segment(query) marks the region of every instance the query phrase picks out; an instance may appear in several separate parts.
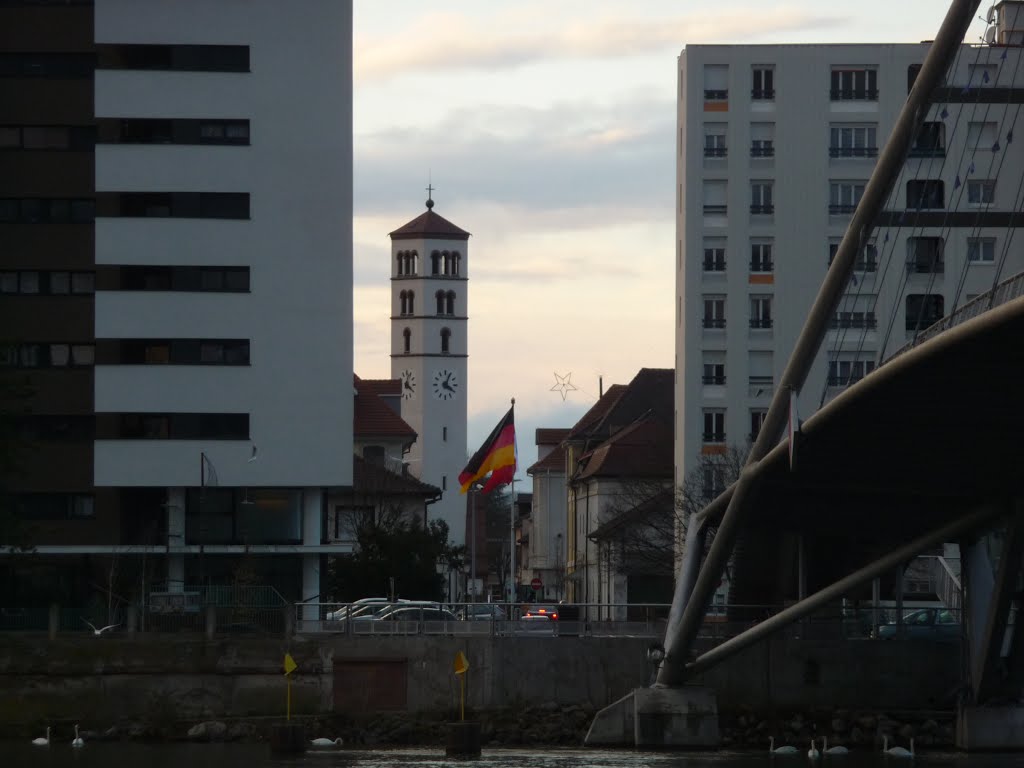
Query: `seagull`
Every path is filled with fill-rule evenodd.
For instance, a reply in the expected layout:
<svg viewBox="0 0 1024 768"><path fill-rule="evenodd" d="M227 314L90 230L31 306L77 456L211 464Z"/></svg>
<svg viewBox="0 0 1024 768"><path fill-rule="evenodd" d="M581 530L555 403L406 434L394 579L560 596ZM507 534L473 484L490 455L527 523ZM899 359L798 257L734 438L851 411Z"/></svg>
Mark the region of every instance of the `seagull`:
<svg viewBox="0 0 1024 768"><path fill-rule="evenodd" d="M79 727L77 723L74 727L75 733L75 738L71 741L71 746L76 748L84 746L84 741L79 735Z"/></svg>
<svg viewBox="0 0 1024 768"><path fill-rule="evenodd" d="M32 744L36 746L50 746L50 735L51 729L47 725L45 737L39 737L32 740Z"/></svg>
<svg viewBox="0 0 1024 768"><path fill-rule="evenodd" d="M93 630L95 636L101 636L105 632L116 628L120 626L119 624L108 625L99 629L98 629L90 622L83 617L83 621Z"/></svg>
<svg viewBox="0 0 1024 768"><path fill-rule="evenodd" d="M312 739L310 743L315 747L340 747L343 745L343 741L340 737L335 739L330 739L321 737L321 738Z"/></svg>

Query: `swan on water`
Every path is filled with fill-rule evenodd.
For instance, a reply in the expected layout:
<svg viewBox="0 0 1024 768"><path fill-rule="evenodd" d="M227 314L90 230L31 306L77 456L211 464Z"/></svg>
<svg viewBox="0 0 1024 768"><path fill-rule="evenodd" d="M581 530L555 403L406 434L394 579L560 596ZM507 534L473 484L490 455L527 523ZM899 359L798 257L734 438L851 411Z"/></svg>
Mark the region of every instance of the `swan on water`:
<svg viewBox="0 0 1024 768"><path fill-rule="evenodd" d="M79 732L79 727L77 723L74 727L75 734L75 738L71 742L72 747L84 747L84 740L80 737Z"/></svg>
<svg viewBox="0 0 1024 768"><path fill-rule="evenodd" d="M914 739L910 738L910 750L897 746L890 748L888 746L888 735L883 735L883 753L891 757L904 758L914 758Z"/></svg>
<svg viewBox="0 0 1024 768"><path fill-rule="evenodd" d="M816 760L820 758L821 754L819 750L816 748L814 739L811 739L810 747L807 753L808 758L812 760Z"/></svg>
<svg viewBox="0 0 1024 768"><path fill-rule="evenodd" d="M50 735L51 729L47 725L45 737L39 737L32 740L32 744L38 746L50 746Z"/></svg>
<svg viewBox="0 0 1024 768"><path fill-rule="evenodd" d="M834 746L830 748L828 746L827 736L825 736L823 746L823 754L830 755L845 755L849 754L848 748L844 746Z"/></svg>
<svg viewBox="0 0 1024 768"><path fill-rule="evenodd" d="M783 755L793 755L798 753L798 750L794 746L786 745L775 748L774 743L774 735L770 739L770 746L769 750L770 754Z"/></svg>
<svg viewBox="0 0 1024 768"><path fill-rule="evenodd" d="M343 741L340 737L335 739L330 739L321 737L311 740L311 745L317 747L340 747L343 745Z"/></svg>

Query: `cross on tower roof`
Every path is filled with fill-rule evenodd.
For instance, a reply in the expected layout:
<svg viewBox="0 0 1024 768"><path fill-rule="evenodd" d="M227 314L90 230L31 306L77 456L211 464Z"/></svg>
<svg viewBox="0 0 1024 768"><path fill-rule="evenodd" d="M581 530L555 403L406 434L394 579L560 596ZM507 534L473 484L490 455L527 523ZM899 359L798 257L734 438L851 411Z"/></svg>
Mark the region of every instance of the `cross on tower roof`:
<svg viewBox="0 0 1024 768"><path fill-rule="evenodd" d="M428 198L426 202L426 207L431 210L434 204L432 198L432 192L434 188L430 182L428 182L428 187L426 188L428 192Z"/></svg>

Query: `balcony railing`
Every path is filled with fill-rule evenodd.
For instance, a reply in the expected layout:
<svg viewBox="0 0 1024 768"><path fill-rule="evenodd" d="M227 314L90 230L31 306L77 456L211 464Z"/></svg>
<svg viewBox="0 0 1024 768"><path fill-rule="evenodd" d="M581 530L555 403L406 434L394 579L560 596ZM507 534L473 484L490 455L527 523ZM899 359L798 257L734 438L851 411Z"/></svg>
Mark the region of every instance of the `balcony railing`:
<svg viewBox="0 0 1024 768"><path fill-rule="evenodd" d="M771 88L754 88L751 92L752 99L757 100L774 100L775 90Z"/></svg>
<svg viewBox="0 0 1024 768"><path fill-rule="evenodd" d="M727 147L706 147L704 149L704 157L723 158L727 156Z"/></svg>
<svg viewBox="0 0 1024 768"><path fill-rule="evenodd" d="M726 320L723 318L713 318L705 317L703 320L703 328L726 328Z"/></svg>
<svg viewBox="0 0 1024 768"><path fill-rule="evenodd" d="M877 101L878 97L878 89L830 89L830 100L835 101Z"/></svg>
<svg viewBox="0 0 1024 768"><path fill-rule="evenodd" d="M774 204L752 204L750 207L750 213L759 215L770 214L774 212Z"/></svg>
<svg viewBox="0 0 1024 768"><path fill-rule="evenodd" d="M940 274L944 273L944 260L937 257L913 257L906 260L907 271L912 273L925 274Z"/></svg>
<svg viewBox="0 0 1024 768"><path fill-rule="evenodd" d="M722 272L726 271L726 261L724 258L716 259L709 259L705 258L703 261L703 271L708 272Z"/></svg>
<svg viewBox="0 0 1024 768"><path fill-rule="evenodd" d="M774 387L774 380L773 376L749 376L748 380L749 396L756 397L771 395Z"/></svg>
<svg viewBox="0 0 1024 768"><path fill-rule="evenodd" d="M837 158L837 157L852 158L873 158L877 156L878 152L877 147L858 147L830 146L829 151L830 157Z"/></svg>
<svg viewBox="0 0 1024 768"><path fill-rule="evenodd" d="M842 204L829 204L829 214L835 215L842 214L851 214L855 212L857 207L857 203L846 203Z"/></svg>
<svg viewBox="0 0 1024 768"><path fill-rule="evenodd" d="M702 377L702 383L708 385L724 385L726 382L726 378L724 374L719 375L706 375Z"/></svg>
<svg viewBox="0 0 1024 768"><path fill-rule="evenodd" d="M830 323L830 327L834 329L844 328L865 329L875 329L877 326L877 321L874 313L869 313L865 316L861 317L833 317Z"/></svg>
<svg viewBox="0 0 1024 768"><path fill-rule="evenodd" d="M774 146L772 145L765 146L761 145L752 145L750 149L750 156L754 158L763 158L774 157Z"/></svg>
<svg viewBox="0 0 1024 768"><path fill-rule="evenodd" d="M770 259L752 259L750 263L750 271L754 273L769 273L773 272L773 261Z"/></svg>
<svg viewBox="0 0 1024 768"><path fill-rule="evenodd" d="M723 101L728 99L728 89L704 89L704 98L708 101Z"/></svg>
<svg viewBox="0 0 1024 768"><path fill-rule="evenodd" d="M773 320L770 318L751 318L749 322L750 329L769 329L773 327Z"/></svg>
<svg viewBox="0 0 1024 768"><path fill-rule="evenodd" d="M703 432L702 438L704 443L724 443L726 439L725 432Z"/></svg>
<svg viewBox="0 0 1024 768"><path fill-rule="evenodd" d="M723 215L727 213L727 205L723 204L719 205L704 204L703 207L703 213L707 215Z"/></svg>
<svg viewBox="0 0 1024 768"><path fill-rule="evenodd" d="M908 154L909 157L916 158L932 158L936 157L940 158L946 156L946 149L942 146L912 146Z"/></svg>

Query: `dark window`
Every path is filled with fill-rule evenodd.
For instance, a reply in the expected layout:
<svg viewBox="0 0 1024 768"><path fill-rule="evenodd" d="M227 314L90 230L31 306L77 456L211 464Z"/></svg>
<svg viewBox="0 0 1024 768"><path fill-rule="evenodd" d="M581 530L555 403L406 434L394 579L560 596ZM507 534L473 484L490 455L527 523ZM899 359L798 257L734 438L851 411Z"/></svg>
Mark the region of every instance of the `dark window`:
<svg viewBox="0 0 1024 768"><path fill-rule="evenodd" d="M405 328L403 331L403 350L406 354L410 353L411 347L411 332L409 328Z"/></svg>
<svg viewBox="0 0 1024 768"><path fill-rule="evenodd" d="M248 339L131 339L127 340L98 340L100 364L123 364L127 365L146 364L204 365L248 365L250 361L249 355L250 343Z"/></svg>
<svg viewBox="0 0 1024 768"><path fill-rule="evenodd" d="M74 294L85 295L94 293L95 275L91 272L43 271L29 271L14 271L0 272L0 294L51 295L65 295Z"/></svg>
<svg viewBox="0 0 1024 768"><path fill-rule="evenodd" d="M944 272L943 253L943 241L941 237L909 237L907 241L907 260L906 264L908 272L915 273L940 273Z"/></svg>
<svg viewBox="0 0 1024 768"><path fill-rule="evenodd" d="M910 331L924 329L944 318L944 297L940 294L909 294L906 299L906 330Z"/></svg>
<svg viewBox="0 0 1024 768"><path fill-rule="evenodd" d="M164 217L187 218L245 219L250 217L250 196L246 193L101 193L98 197L101 215L119 217Z"/></svg>
<svg viewBox="0 0 1024 768"><path fill-rule="evenodd" d="M148 44L102 44L97 46L98 52L97 67L105 69L201 71L238 72L249 72L249 46L227 45L174 45Z"/></svg>
<svg viewBox="0 0 1024 768"><path fill-rule="evenodd" d="M773 247L772 243L751 243L751 254L750 271L757 273L771 273L773 270Z"/></svg>
<svg viewBox="0 0 1024 768"><path fill-rule="evenodd" d="M199 267L177 266L122 266L117 269L116 277L111 290L133 290L223 292L248 292L250 288L250 269L246 267Z"/></svg>
<svg viewBox="0 0 1024 768"><path fill-rule="evenodd" d="M756 440L759 433L767 417L767 409L754 409L750 411L751 423L750 438L752 441Z"/></svg>
<svg viewBox="0 0 1024 768"><path fill-rule="evenodd" d="M95 349L94 344L85 344L65 342L48 342L44 343L16 343L0 344L0 367L13 368L45 368L88 367L94 365Z"/></svg>
<svg viewBox="0 0 1024 768"><path fill-rule="evenodd" d="M876 364L871 360L854 359L856 360L833 360L829 362L828 386L846 386L859 380L874 370Z"/></svg>
<svg viewBox="0 0 1024 768"><path fill-rule="evenodd" d="M250 141L250 125L248 120L220 119L166 119L135 118L131 119L100 119L99 124L99 134L101 141L109 143L142 144L203 144L248 145Z"/></svg>
<svg viewBox="0 0 1024 768"><path fill-rule="evenodd" d="M911 64L908 68L907 78L908 86L908 94L912 89L921 70L922 66L921 64Z"/></svg>
<svg viewBox="0 0 1024 768"><path fill-rule="evenodd" d="M94 220L94 201L86 199L47 198L1 198L0 203L0 223L58 223L62 222L89 223Z"/></svg>
<svg viewBox="0 0 1024 768"><path fill-rule="evenodd" d="M447 315L455 315L454 305L455 307L455 293L452 291L448 291L445 295L445 307Z"/></svg>
<svg viewBox="0 0 1024 768"><path fill-rule="evenodd" d="M705 410L703 414L704 429L703 432L703 441L706 443L721 443L725 442L725 410Z"/></svg>
<svg viewBox="0 0 1024 768"><path fill-rule="evenodd" d="M774 99L774 72L773 68L754 68L753 73L753 79L752 98L755 100L770 100Z"/></svg>
<svg viewBox="0 0 1024 768"><path fill-rule="evenodd" d="M437 291L436 296L436 314L441 315L445 314L445 295L443 291Z"/></svg>
<svg viewBox="0 0 1024 768"><path fill-rule="evenodd" d="M704 247L703 270L707 272L724 272L726 269L725 247Z"/></svg>
<svg viewBox="0 0 1024 768"><path fill-rule="evenodd" d="M244 440L249 438L249 414L235 413L123 413L119 414L98 414L106 428L97 435L99 439L209 439ZM110 415L115 417L112 422L108 421Z"/></svg>
<svg viewBox="0 0 1024 768"><path fill-rule="evenodd" d="M703 373L702 384L723 385L726 383L725 368L725 363L703 363Z"/></svg>
<svg viewBox="0 0 1024 768"><path fill-rule="evenodd" d="M446 328L441 330L440 336L441 342L441 354L447 354L450 352L450 343L451 333L449 329Z"/></svg>
<svg viewBox="0 0 1024 768"><path fill-rule="evenodd" d="M854 266L855 271L866 272L873 272L877 271L878 263L878 258L877 247L873 244L866 244L859 254ZM829 244L829 254L828 263L830 267L838 251L839 242L833 242Z"/></svg>
<svg viewBox="0 0 1024 768"><path fill-rule="evenodd" d="M865 100L874 101L878 99L877 80L877 71L873 69L833 69L831 73L831 87L830 96L832 101L849 100Z"/></svg>
<svg viewBox="0 0 1024 768"><path fill-rule="evenodd" d="M437 275L441 274L442 264L442 254L438 251L433 251L431 255L431 275Z"/></svg>
<svg viewBox="0 0 1024 768"><path fill-rule="evenodd" d="M20 519L33 521L87 519L95 517L94 498L91 494L73 493L27 493L10 496L10 505Z"/></svg>
<svg viewBox="0 0 1024 768"><path fill-rule="evenodd" d="M0 77L32 77L62 79L70 79L91 78L96 67L96 58L93 54L81 53L0 53Z"/></svg>
<svg viewBox="0 0 1024 768"><path fill-rule="evenodd" d="M919 127L909 153L910 157L943 157L945 153L945 126L940 122L925 122Z"/></svg>
<svg viewBox="0 0 1024 768"><path fill-rule="evenodd" d="M92 126L32 125L34 126L0 126L0 149L44 150L49 151L90 151L94 148L96 139L96 129Z"/></svg>
<svg viewBox="0 0 1024 768"><path fill-rule="evenodd" d="M944 184L942 180L911 180L906 183L907 209L940 209L944 207Z"/></svg>

